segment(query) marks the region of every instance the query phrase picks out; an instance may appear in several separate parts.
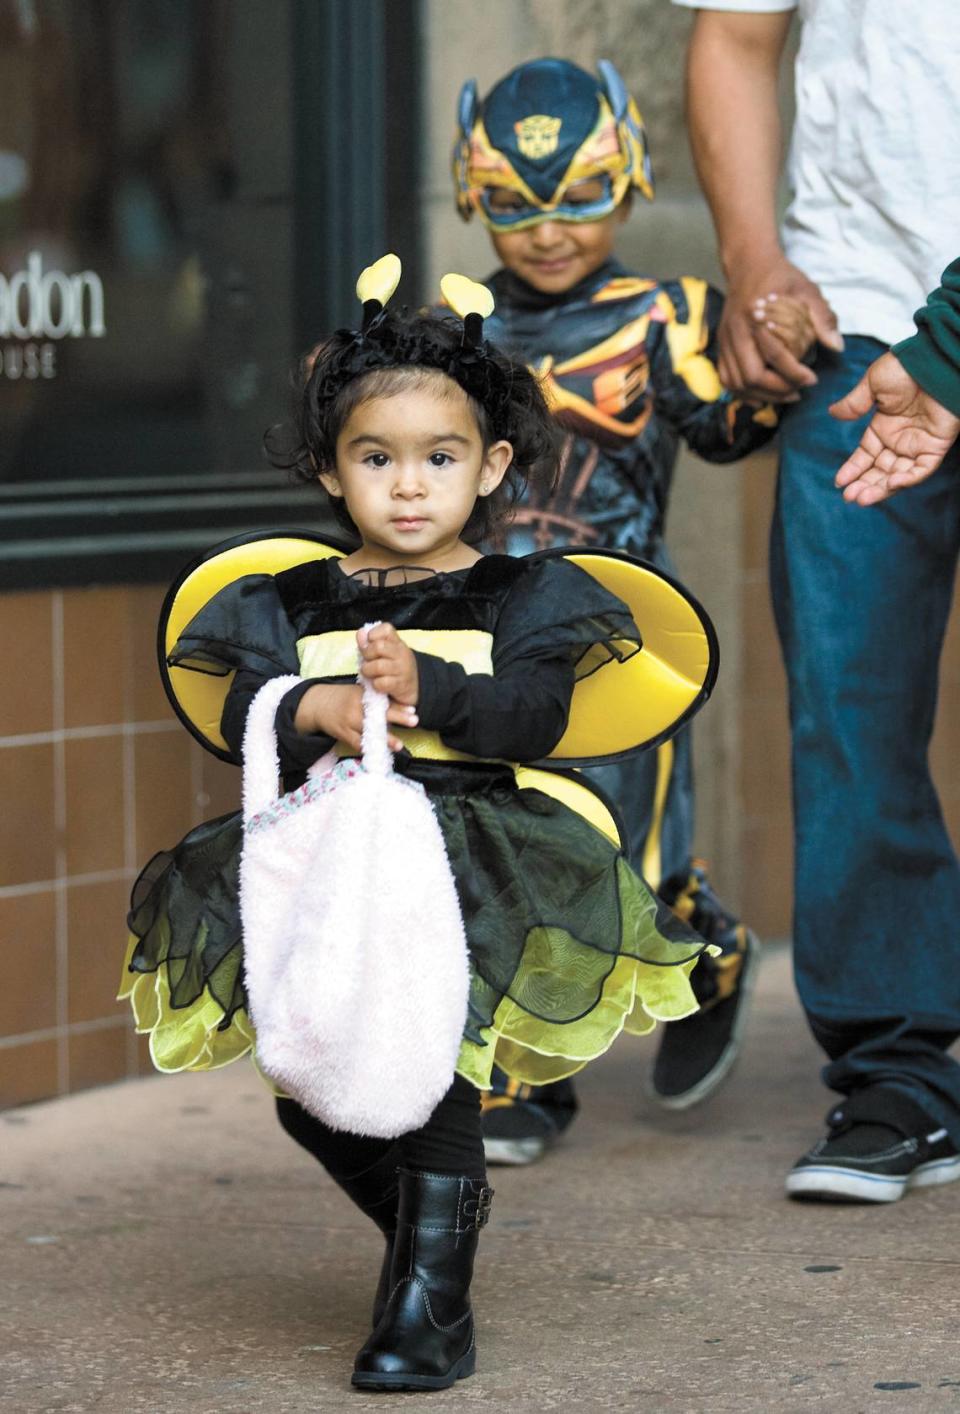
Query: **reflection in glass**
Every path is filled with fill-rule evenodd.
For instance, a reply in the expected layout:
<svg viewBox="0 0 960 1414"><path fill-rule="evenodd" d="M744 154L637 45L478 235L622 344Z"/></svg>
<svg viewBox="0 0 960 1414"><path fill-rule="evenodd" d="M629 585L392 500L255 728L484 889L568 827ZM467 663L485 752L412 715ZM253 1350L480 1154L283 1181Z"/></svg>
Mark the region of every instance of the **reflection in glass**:
<svg viewBox="0 0 960 1414"><path fill-rule="evenodd" d="M0 386L0 482L79 479L256 470L262 428L277 415L285 365L292 351L289 288L289 55L287 6L237 7L215 0L0 0ZM256 79L258 94L254 118L248 96Z"/></svg>

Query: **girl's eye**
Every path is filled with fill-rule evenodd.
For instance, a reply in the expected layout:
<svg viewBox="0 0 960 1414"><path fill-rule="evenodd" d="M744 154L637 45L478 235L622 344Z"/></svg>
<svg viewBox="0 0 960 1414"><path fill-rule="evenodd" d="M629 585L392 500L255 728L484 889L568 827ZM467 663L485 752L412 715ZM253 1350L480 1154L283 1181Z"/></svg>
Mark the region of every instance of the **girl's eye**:
<svg viewBox="0 0 960 1414"><path fill-rule="evenodd" d="M429 456L430 464L435 467L442 467L452 463L454 459L452 455L444 452L435 452Z"/></svg>
<svg viewBox="0 0 960 1414"><path fill-rule="evenodd" d="M368 464L378 469L386 466L389 460L387 454L380 452L375 452L368 455L365 460Z"/></svg>

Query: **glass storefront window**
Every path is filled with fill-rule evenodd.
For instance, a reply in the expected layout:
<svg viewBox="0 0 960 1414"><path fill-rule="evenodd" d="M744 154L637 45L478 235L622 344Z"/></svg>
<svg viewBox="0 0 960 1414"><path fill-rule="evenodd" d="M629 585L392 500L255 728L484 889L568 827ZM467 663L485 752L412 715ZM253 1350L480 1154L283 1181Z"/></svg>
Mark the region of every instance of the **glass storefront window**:
<svg viewBox="0 0 960 1414"><path fill-rule="evenodd" d="M388 111L395 97L397 44L416 60L415 0L291 0L242 5L226 0L0 0L0 587L161 577L217 537L260 526L304 523L317 499L265 465L260 448L263 430L285 412L292 361L310 331L321 332L345 316L342 296L324 280L326 241L331 263L355 269L387 248L390 229ZM341 231L331 230L322 205L332 186L347 193ZM353 67L379 95L373 106L344 81ZM342 97L315 122L315 90ZM365 165L363 182L354 180L358 140ZM400 111L411 112L408 66ZM409 134L412 164L419 136L415 123ZM405 239L417 244L406 213Z"/></svg>

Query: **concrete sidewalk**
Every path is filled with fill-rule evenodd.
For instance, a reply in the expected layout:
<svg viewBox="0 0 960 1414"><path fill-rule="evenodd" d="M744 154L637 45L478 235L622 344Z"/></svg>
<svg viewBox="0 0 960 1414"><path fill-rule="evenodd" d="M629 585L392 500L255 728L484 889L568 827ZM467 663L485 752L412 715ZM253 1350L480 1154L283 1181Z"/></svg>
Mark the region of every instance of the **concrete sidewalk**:
<svg viewBox="0 0 960 1414"><path fill-rule="evenodd" d="M819 1061L793 999L785 950L766 953L744 1060L715 1101L685 1116L662 1115L639 1094L650 1045L626 1039L582 1080L583 1113L561 1148L539 1167L492 1172L497 1194L491 1223L483 1235L474 1292L478 1319L479 1373L447 1393L404 1396L403 1410L579 1411L895 1411L960 1409L960 1184L873 1208L790 1204L781 1196L785 1170L817 1134L830 1099L815 1080ZM14 1414L56 1411L105 1414L290 1414L388 1407L391 1397L350 1392L351 1357L363 1339L382 1247L379 1236L277 1127L268 1093L245 1062L210 1076L150 1078L0 1115L0 1410Z"/></svg>

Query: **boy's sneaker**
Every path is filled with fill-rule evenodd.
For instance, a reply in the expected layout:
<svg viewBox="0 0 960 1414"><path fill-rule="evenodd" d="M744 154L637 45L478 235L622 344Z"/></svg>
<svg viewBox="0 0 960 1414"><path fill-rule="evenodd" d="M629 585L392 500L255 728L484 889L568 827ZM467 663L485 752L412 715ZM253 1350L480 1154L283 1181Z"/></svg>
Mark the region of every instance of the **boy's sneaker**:
<svg viewBox="0 0 960 1414"><path fill-rule="evenodd" d="M691 976L691 985L701 1009L683 1020L666 1023L646 1092L665 1109L682 1110L701 1102L714 1092L730 1072L738 1056L758 965L759 945L756 936L725 908L712 888L702 861L694 860L687 878L665 882L659 892L664 901L706 940L722 949L718 957L702 956Z"/></svg>
<svg viewBox="0 0 960 1414"><path fill-rule="evenodd" d="M522 1084L495 1068L492 1076L492 1090L481 1094L481 1116L486 1162L492 1165L527 1165L540 1159L571 1123L579 1107L572 1083L568 1080L540 1087Z"/></svg>
<svg viewBox="0 0 960 1414"><path fill-rule="evenodd" d="M943 1127L937 1125L908 1095L893 1088L869 1086L842 1100L827 1116L828 1134L795 1164L786 1181L786 1194L797 1199L832 1201L894 1202L909 1189L943 1184L960 1179L960 1152Z"/></svg>

